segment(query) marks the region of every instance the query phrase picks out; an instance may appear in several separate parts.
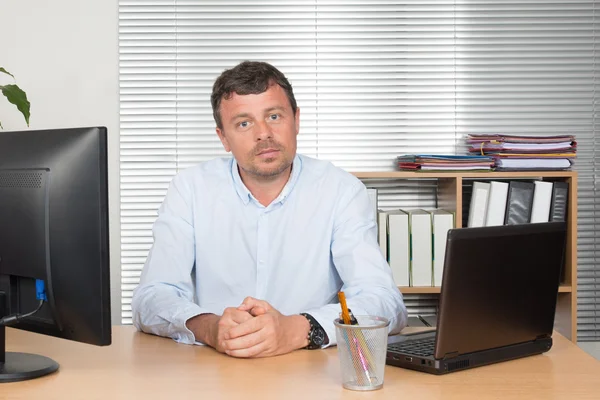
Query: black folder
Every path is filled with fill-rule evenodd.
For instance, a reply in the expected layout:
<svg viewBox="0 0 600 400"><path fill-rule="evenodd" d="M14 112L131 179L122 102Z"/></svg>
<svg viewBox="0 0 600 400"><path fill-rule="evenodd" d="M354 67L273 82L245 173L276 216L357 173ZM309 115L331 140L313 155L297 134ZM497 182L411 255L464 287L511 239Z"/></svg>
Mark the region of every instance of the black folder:
<svg viewBox="0 0 600 400"><path fill-rule="evenodd" d="M565 221L567 212L568 188L568 183L564 182L554 182L553 186L551 202L550 212L549 222L560 221Z"/></svg>
<svg viewBox="0 0 600 400"><path fill-rule="evenodd" d="M529 223L532 209L534 190L535 186L533 182L521 181L511 181L509 184L506 209L505 218L505 225L513 225Z"/></svg>

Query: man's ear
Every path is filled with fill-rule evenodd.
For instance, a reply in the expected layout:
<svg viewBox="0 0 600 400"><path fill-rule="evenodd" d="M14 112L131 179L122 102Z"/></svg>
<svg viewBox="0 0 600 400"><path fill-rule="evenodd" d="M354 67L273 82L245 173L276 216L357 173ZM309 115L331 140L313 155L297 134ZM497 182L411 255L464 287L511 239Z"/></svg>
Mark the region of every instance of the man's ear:
<svg viewBox="0 0 600 400"><path fill-rule="evenodd" d="M300 134L299 133L300 117L300 109L301 108L297 107L295 115L295 121L296 135Z"/></svg>
<svg viewBox="0 0 600 400"><path fill-rule="evenodd" d="M226 138L224 133L221 129L217 127L216 130L216 132L226 152L230 152L231 150L227 138Z"/></svg>

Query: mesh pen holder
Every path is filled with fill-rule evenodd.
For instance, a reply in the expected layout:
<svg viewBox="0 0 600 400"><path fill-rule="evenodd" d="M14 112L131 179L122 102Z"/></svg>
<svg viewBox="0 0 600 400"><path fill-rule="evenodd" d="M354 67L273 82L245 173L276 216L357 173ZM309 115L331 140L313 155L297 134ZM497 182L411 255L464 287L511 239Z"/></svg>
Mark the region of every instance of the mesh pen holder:
<svg viewBox="0 0 600 400"><path fill-rule="evenodd" d="M373 316L355 316L359 325L346 325L339 319L335 320L337 344L342 380L342 386L347 389L363 391L380 389L383 385L388 338L388 327L390 322L386 318Z"/></svg>

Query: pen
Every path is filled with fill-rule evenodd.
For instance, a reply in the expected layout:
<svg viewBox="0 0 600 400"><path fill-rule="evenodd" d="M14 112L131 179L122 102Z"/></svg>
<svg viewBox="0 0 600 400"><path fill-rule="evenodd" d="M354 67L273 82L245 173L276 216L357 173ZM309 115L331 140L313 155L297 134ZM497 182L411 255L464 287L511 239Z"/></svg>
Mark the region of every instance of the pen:
<svg viewBox="0 0 600 400"><path fill-rule="evenodd" d="M361 330L356 330L356 336L366 356L368 364L366 365L370 366L374 365L374 361L365 338ZM350 319L350 325L358 325L358 322L356 318L348 307L348 311Z"/></svg>
<svg viewBox="0 0 600 400"><path fill-rule="evenodd" d="M371 369L369 363L372 363L372 358L368 351L367 343L361 331L353 332L355 331L350 329L348 333L345 329L345 335L349 349L352 355L352 359L355 369L357 372L357 379L362 380L361 367L369 384L373 384L371 376ZM339 291L338 296L342 310L342 319L345 325L358 325L358 322L347 306L345 295L343 291ZM358 361L359 366L355 365Z"/></svg>

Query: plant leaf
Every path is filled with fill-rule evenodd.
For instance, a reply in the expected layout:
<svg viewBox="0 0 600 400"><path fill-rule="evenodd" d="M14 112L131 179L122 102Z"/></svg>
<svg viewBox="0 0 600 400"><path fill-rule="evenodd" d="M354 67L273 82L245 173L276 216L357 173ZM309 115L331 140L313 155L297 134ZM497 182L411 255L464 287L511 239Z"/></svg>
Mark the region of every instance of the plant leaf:
<svg viewBox="0 0 600 400"><path fill-rule="evenodd" d="M0 67L0 72L2 72L9 75L14 78L14 76L2 67Z"/></svg>
<svg viewBox="0 0 600 400"><path fill-rule="evenodd" d="M5 97L7 98L10 103L14 104L23 115L25 119L28 127L29 126L30 110L30 103L27 99L26 93L16 85L12 84L10 85L0 86L0 88Z"/></svg>

